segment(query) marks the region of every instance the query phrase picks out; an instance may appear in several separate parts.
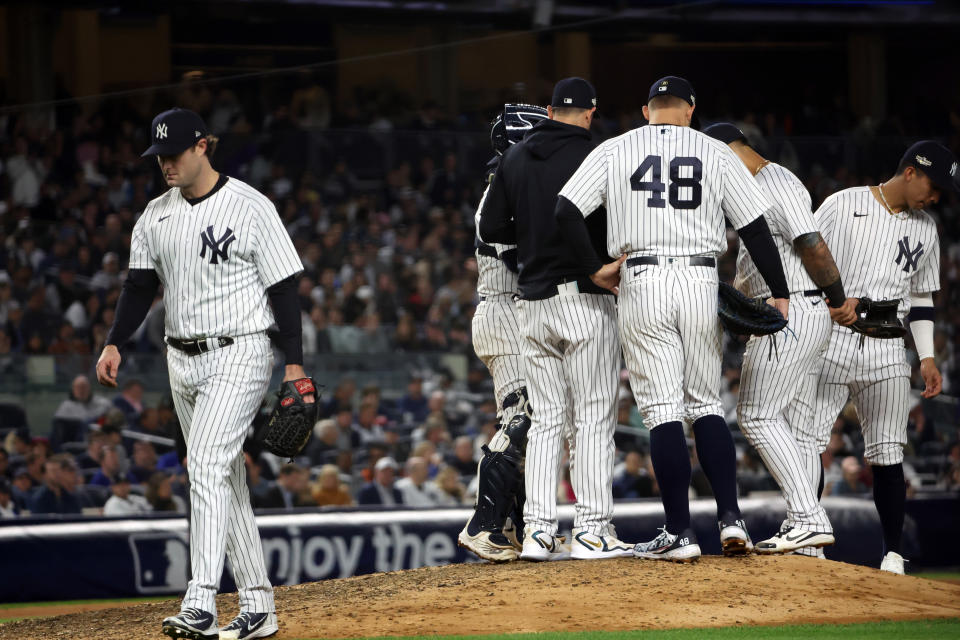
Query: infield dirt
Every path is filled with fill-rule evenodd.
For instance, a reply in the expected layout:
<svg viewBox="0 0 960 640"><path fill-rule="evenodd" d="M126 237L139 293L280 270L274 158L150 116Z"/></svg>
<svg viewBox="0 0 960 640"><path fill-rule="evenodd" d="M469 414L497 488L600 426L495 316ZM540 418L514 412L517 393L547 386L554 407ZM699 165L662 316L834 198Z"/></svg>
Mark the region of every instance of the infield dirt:
<svg viewBox="0 0 960 640"><path fill-rule="evenodd" d="M710 555L691 565L625 559L588 562L465 564L377 574L277 588L276 596L281 638L338 638L393 635L440 635L552 631L647 629L854 622L960 617L960 585L889 574L859 566L795 556L727 559ZM0 624L0 639L96 638L100 640L127 640L165 637L160 632L161 618L178 612L179 602L172 600ZM221 625L237 614L236 594L218 596Z"/></svg>

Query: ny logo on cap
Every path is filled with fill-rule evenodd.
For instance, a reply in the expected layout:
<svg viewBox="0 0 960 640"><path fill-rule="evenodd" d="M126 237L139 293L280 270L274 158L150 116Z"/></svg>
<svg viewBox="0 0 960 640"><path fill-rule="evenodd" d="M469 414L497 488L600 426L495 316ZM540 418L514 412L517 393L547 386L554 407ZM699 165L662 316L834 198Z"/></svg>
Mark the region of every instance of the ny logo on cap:
<svg viewBox="0 0 960 640"><path fill-rule="evenodd" d="M159 123L157 126L156 135L157 139L163 139L167 137L167 125L164 123Z"/></svg>
<svg viewBox="0 0 960 640"><path fill-rule="evenodd" d="M195 137L199 137L201 136L201 132L195 130Z"/></svg>
<svg viewBox="0 0 960 640"><path fill-rule="evenodd" d="M924 166L931 166L932 162L925 157L920 155L916 155L916 161L920 164Z"/></svg>
<svg viewBox="0 0 960 640"><path fill-rule="evenodd" d="M957 171L958 165L957 161L952 163L952 164L949 172L951 176L955 176Z"/></svg>

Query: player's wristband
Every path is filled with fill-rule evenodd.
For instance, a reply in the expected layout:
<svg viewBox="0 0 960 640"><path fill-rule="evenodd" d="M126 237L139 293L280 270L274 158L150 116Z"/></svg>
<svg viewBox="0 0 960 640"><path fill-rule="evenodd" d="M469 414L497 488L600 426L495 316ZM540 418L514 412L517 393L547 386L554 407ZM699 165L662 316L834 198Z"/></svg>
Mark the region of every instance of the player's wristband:
<svg viewBox="0 0 960 640"><path fill-rule="evenodd" d="M842 307L846 299L841 279L838 278L835 282L829 285L822 287L822 289L827 298L828 304L830 307L837 308Z"/></svg>

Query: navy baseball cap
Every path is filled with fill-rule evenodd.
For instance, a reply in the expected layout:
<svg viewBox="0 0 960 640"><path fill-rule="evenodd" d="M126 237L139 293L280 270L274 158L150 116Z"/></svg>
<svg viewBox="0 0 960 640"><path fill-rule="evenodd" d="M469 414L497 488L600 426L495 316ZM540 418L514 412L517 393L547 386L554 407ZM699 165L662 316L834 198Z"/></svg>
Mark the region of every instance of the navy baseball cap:
<svg viewBox="0 0 960 640"><path fill-rule="evenodd" d="M589 109L597 106L596 92L592 84L583 78L575 77L569 77L559 81L555 86L551 102L551 107L568 107L584 109Z"/></svg>
<svg viewBox="0 0 960 640"><path fill-rule="evenodd" d="M724 143L729 144L736 141L741 141L747 144L747 138L739 128L730 123L721 122L709 126L701 132Z"/></svg>
<svg viewBox="0 0 960 640"><path fill-rule="evenodd" d="M159 114L153 120L151 127L151 138L152 144L140 157L145 157L153 155L176 155L191 147L199 140L207 135L207 129L205 123L199 115L191 110L175 108Z"/></svg>
<svg viewBox="0 0 960 640"><path fill-rule="evenodd" d="M901 165L906 164L914 167L925 174L940 189L945 192L949 191L958 192L960 188L957 183L958 173L958 164L956 156L945 146L932 140L926 140L915 143L908 148L901 160Z"/></svg>
<svg viewBox="0 0 960 640"><path fill-rule="evenodd" d="M684 100L692 106L695 106L695 92L690 82L683 78L674 76L667 76L657 81L651 86L648 97L648 101L658 96L669 95L675 96Z"/></svg>

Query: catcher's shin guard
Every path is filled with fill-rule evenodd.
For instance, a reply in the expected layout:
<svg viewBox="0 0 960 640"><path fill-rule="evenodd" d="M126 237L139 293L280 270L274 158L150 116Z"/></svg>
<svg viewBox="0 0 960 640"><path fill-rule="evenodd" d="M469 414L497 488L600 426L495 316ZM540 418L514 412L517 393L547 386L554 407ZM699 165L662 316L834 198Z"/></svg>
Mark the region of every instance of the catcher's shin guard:
<svg viewBox="0 0 960 640"><path fill-rule="evenodd" d="M479 531L500 532L504 526L507 517L516 507L518 494L523 496L523 448L530 419L524 413L514 417L510 424L502 429L504 435L497 439L498 450L483 446L484 455L478 466L478 488L476 510L471 522ZM517 515L513 515L515 524Z"/></svg>

